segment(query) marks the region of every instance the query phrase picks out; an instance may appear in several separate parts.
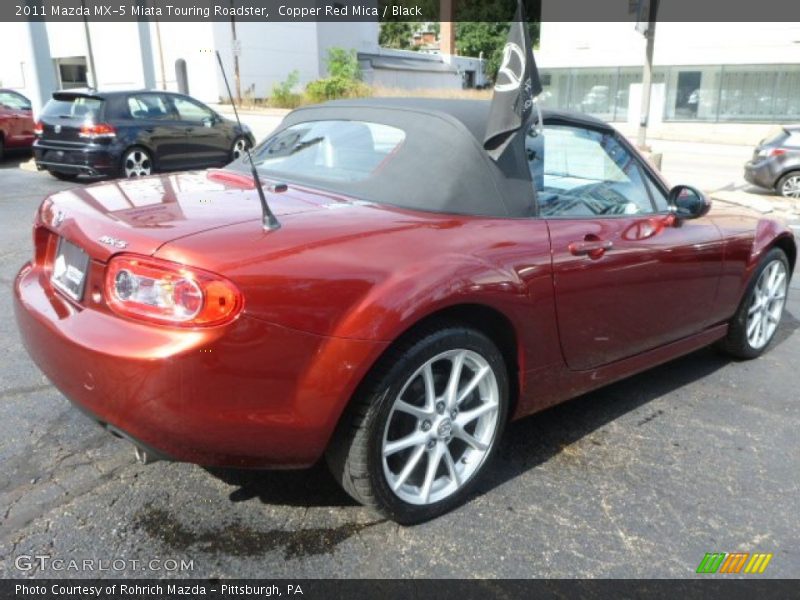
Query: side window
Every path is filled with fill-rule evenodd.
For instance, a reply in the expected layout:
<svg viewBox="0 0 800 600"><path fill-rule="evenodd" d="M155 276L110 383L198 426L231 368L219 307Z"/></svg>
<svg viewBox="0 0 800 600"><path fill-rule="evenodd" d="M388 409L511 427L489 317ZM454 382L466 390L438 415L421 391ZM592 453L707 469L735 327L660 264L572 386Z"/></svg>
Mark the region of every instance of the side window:
<svg viewBox="0 0 800 600"><path fill-rule="evenodd" d="M186 98L173 96L172 99L176 110L181 120L200 123L213 117L212 111L208 108Z"/></svg>
<svg viewBox="0 0 800 600"><path fill-rule="evenodd" d="M133 119L162 120L171 118L170 111L163 97L158 94L136 94L128 97L127 102L129 113Z"/></svg>
<svg viewBox="0 0 800 600"><path fill-rule="evenodd" d="M6 91L0 91L0 105L13 109L20 110L31 110L31 105L29 101L21 95L14 92Z"/></svg>
<svg viewBox="0 0 800 600"><path fill-rule="evenodd" d="M643 214L650 214L655 211L638 162L612 135L580 127L552 125L545 126L543 135L538 136L532 131L526 138L526 148L541 215L548 217L588 217Z"/></svg>

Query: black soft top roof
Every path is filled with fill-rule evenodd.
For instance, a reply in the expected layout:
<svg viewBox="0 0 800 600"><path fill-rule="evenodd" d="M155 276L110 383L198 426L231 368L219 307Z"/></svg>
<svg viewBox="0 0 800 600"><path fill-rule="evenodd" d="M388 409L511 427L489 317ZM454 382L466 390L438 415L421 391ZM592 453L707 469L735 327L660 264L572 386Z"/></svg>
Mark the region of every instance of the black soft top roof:
<svg viewBox="0 0 800 600"><path fill-rule="evenodd" d="M402 129L406 135L404 143L378 174L356 182L332 182L309 177L299 182L369 201L425 211L483 216L522 218L535 215L535 194L524 146L524 135L518 135L497 162L492 161L483 148L483 140L490 105L489 101L415 98L373 98L334 101L323 104L299 108L288 114L276 132L300 123L324 120L348 120L378 123ZM544 122L560 122L611 131L611 126L589 116L557 111L543 111Z"/></svg>
<svg viewBox="0 0 800 600"><path fill-rule="evenodd" d="M490 100L473 100L405 97L387 97L385 98L368 98L333 101L307 108L345 106L377 107L387 109L411 110L427 112L438 112L448 114L460 121L482 145L490 106ZM605 122L589 115L577 112L543 109L542 112L545 122L567 122L582 126L612 131L612 127Z"/></svg>

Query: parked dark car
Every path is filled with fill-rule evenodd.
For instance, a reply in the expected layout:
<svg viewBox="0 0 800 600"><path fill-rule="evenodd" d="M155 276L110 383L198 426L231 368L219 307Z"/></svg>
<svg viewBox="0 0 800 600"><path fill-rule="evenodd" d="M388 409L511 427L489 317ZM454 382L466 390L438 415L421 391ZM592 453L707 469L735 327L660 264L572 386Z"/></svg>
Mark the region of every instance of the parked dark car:
<svg viewBox="0 0 800 600"><path fill-rule="evenodd" d="M71 180L82 174L94 176L137 177L161 171L222 166L239 157L245 148L253 146L254 138L249 128L224 118L207 106L187 95L149 90L101 92L90 90L57 91L44 108L36 127L37 138L33 145L37 168L46 170L59 179Z"/></svg>
<svg viewBox="0 0 800 600"><path fill-rule="evenodd" d="M744 176L747 181L755 185L772 190L785 197L800 198L800 124L789 126L784 126L777 133L762 140L756 148L752 159L746 163Z"/></svg>
<svg viewBox="0 0 800 600"><path fill-rule="evenodd" d="M6 150L23 149L29 149L34 141L33 120L31 106L29 99L15 91L0 88L0 161L4 157Z"/></svg>

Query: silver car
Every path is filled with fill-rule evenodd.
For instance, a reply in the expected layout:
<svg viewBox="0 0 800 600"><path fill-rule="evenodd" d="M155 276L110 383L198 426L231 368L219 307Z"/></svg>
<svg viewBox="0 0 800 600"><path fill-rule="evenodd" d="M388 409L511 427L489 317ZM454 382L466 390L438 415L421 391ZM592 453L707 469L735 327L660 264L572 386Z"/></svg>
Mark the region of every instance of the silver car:
<svg viewBox="0 0 800 600"><path fill-rule="evenodd" d="M749 182L760 187L772 190L785 197L800 198L800 124L781 127L779 131L761 141L755 150L752 159L745 164L744 171L744 178Z"/></svg>

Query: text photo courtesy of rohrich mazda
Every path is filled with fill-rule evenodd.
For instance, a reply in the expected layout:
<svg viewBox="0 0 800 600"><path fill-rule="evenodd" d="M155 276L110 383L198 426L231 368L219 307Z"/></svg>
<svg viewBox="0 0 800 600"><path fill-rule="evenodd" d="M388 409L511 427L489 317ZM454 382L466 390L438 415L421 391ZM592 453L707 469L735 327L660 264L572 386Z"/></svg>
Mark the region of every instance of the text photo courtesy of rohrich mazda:
<svg viewBox="0 0 800 600"><path fill-rule="evenodd" d="M116 3L105 0L47 0L0 5L0 276L9 318L0 321L5 351L0 369L0 598L444 597L616 597L787 597L800 570L798 521L800 308L795 275L800 209L800 4L764 0L755 5L679 0L326 1L220 0Z"/></svg>

